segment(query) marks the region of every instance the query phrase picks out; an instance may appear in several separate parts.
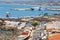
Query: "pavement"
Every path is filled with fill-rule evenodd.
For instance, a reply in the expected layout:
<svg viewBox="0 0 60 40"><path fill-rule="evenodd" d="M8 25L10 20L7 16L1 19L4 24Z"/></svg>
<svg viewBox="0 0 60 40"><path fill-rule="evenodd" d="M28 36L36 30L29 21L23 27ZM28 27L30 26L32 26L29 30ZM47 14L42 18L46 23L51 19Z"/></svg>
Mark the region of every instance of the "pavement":
<svg viewBox="0 0 60 40"><path fill-rule="evenodd" d="M37 28L36 30L32 30L29 40L39 40L41 38L40 33L44 33L44 32L43 28Z"/></svg>

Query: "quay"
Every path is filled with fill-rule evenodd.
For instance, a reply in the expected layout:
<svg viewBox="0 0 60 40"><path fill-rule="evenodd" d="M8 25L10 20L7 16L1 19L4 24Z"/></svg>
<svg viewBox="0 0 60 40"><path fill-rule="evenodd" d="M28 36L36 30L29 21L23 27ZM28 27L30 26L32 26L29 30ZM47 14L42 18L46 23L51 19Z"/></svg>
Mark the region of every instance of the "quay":
<svg viewBox="0 0 60 40"><path fill-rule="evenodd" d="M11 8L11 10L35 10L32 8Z"/></svg>
<svg viewBox="0 0 60 40"><path fill-rule="evenodd" d="M45 8L45 10L49 10L54 11L54 10L59 11L60 9L60 8Z"/></svg>

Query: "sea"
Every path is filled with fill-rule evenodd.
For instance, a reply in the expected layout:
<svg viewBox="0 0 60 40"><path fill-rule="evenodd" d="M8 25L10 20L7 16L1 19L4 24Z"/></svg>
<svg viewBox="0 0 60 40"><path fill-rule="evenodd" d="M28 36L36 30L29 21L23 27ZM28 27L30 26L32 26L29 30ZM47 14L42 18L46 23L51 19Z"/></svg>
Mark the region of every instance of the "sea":
<svg viewBox="0 0 60 40"><path fill-rule="evenodd" d="M51 15L56 13L60 13L60 11L54 10L56 11L50 11L52 10L48 11L50 10L44 10L44 8L60 8L60 6L40 6L28 5L16 4L0 4L0 18L2 18L6 17L6 12L9 12L11 14L8 16L12 17L16 17L29 16L39 16L45 14L43 13L47 13ZM36 8L37 7L42 7L42 10L38 11L40 10L33 10L35 11L29 10L11 10L11 8Z"/></svg>

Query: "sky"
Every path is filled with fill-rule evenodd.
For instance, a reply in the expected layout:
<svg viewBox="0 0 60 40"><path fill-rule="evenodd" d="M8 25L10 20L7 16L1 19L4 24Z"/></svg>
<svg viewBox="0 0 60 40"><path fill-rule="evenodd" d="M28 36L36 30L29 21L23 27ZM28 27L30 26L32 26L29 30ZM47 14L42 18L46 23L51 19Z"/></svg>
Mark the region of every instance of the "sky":
<svg viewBox="0 0 60 40"><path fill-rule="evenodd" d="M41 2L46 1L44 2L49 1L60 1L60 0L0 0L1 1L40 1Z"/></svg>
<svg viewBox="0 0 60 40"><path fill-rule="evenodd" d="M31 0L0 0L1 1L33 1Z"/></svg>

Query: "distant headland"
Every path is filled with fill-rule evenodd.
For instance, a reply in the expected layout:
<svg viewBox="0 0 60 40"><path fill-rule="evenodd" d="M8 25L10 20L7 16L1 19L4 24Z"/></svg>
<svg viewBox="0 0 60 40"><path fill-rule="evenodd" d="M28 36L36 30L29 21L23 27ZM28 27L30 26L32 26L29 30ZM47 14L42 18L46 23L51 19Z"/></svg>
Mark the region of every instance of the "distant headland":
<svg viewBox="0 0 60 40"><path fill-rule="evenodd" d="M32 5L37 5L44 6L42 5L54 6L60 6L60 2L29 2L31 1L27 2L22 1L20 2L15 2L17 1L12 2L8 2L0 1L0 4L21 4Z"/></svg>

